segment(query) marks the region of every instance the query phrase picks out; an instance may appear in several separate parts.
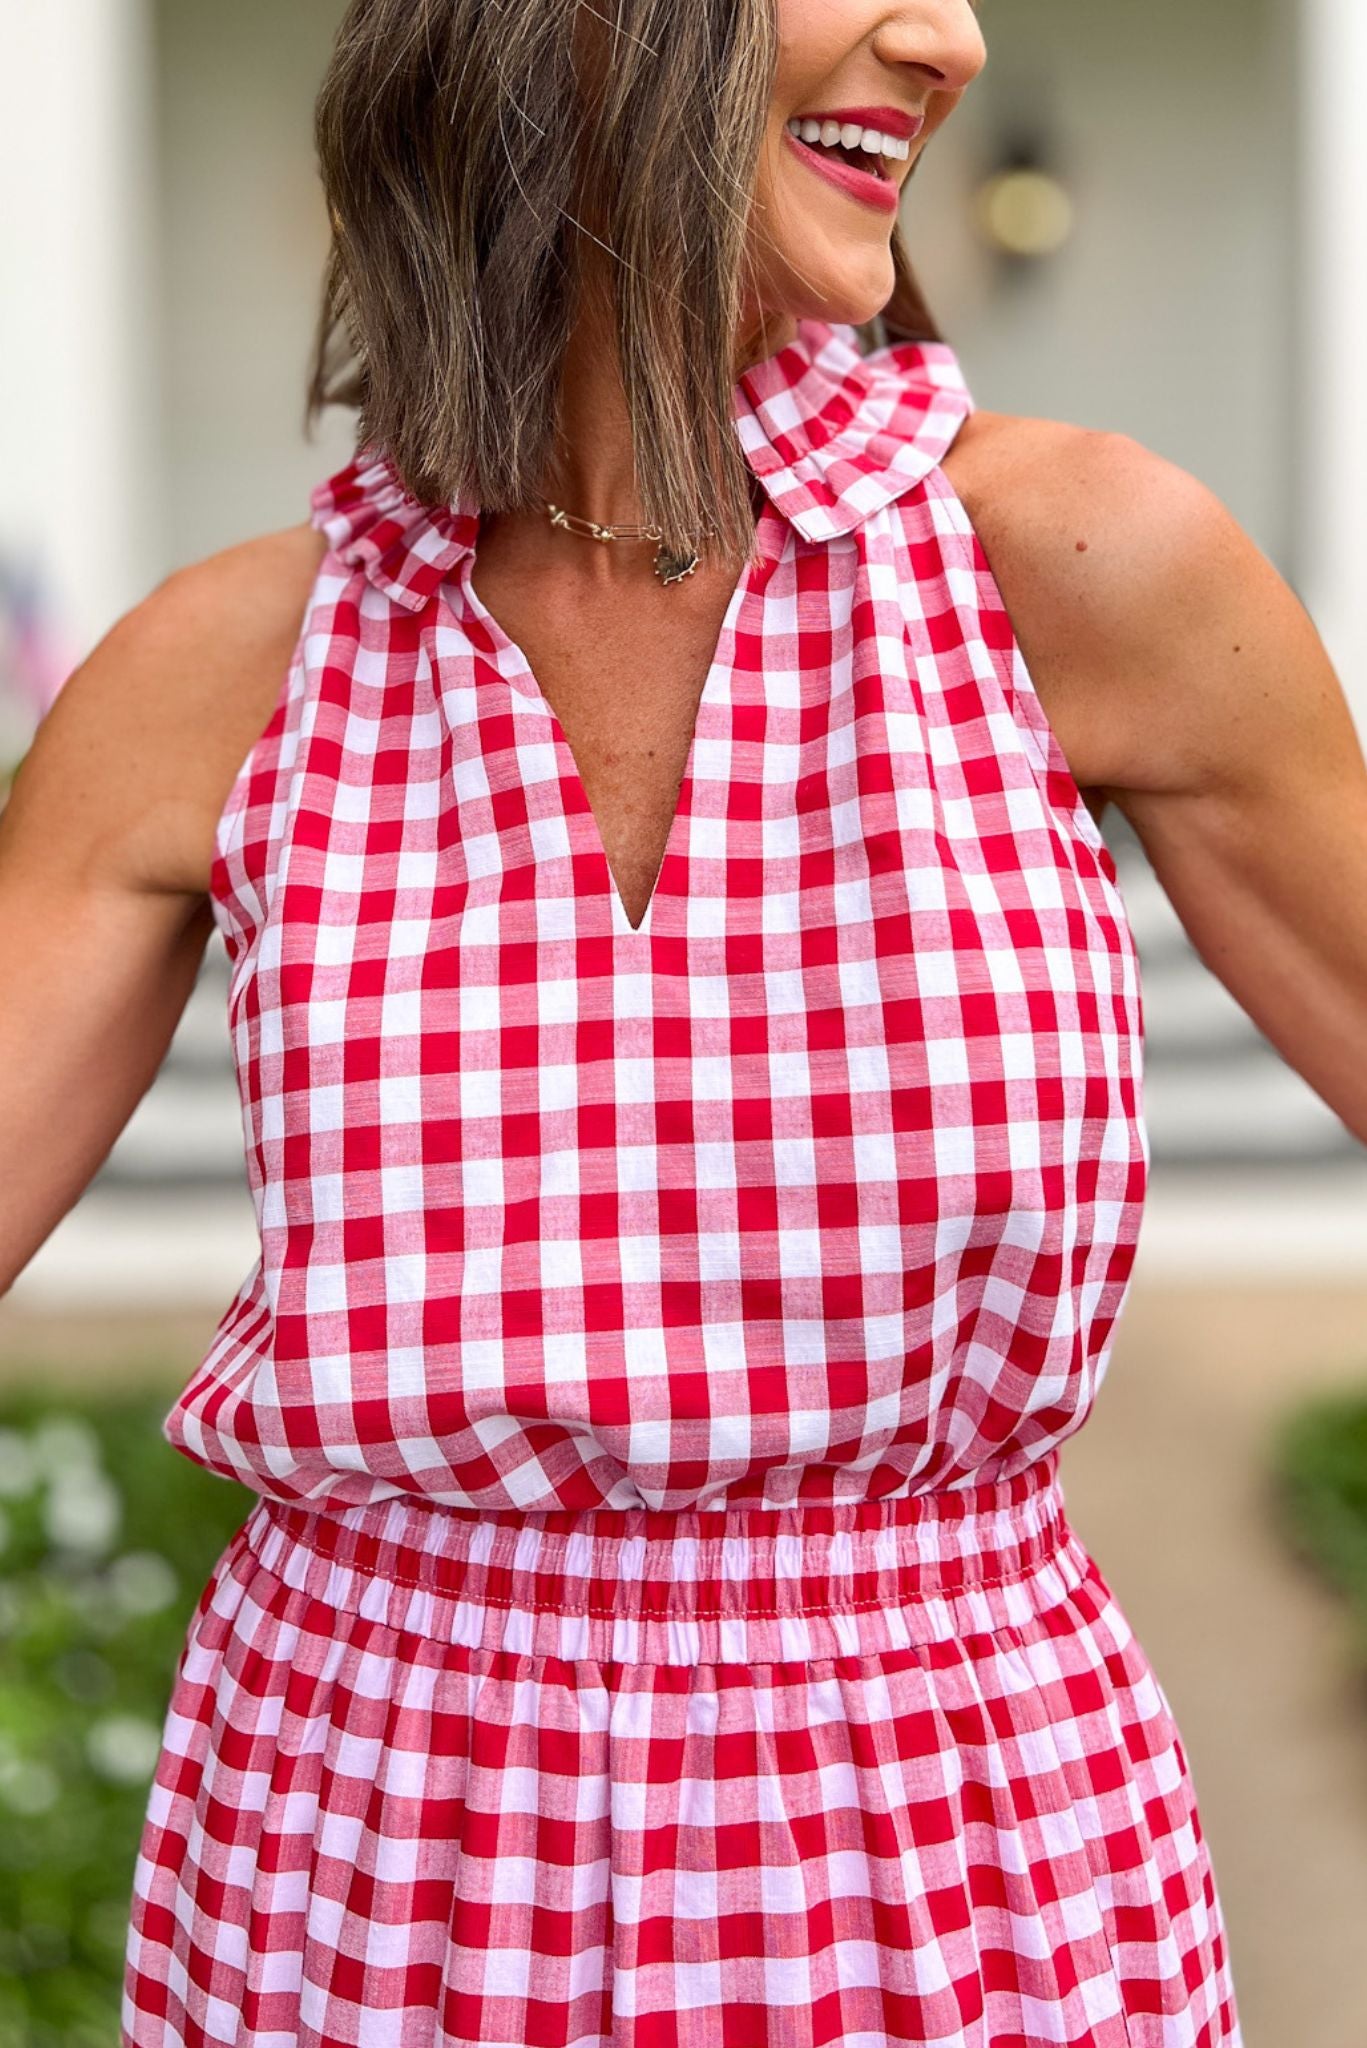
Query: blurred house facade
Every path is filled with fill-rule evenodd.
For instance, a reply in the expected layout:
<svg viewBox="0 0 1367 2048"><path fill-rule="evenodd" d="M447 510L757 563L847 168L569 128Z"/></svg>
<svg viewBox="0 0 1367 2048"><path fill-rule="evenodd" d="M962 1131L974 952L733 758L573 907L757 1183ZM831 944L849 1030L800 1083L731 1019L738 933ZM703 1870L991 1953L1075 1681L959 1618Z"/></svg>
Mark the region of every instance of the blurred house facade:
<svg viewBox="0 0 1367 2048"><path fill-rule="evenodd" d="M1360 485L1367 463L1367 5L1354 0L1160 0L1133 9L1083 0L982 0L990 63L907 190L907 227L930 297L982 406L1123 430L1196 473L1228 504L1312 610L1367 734L1367 584ZM0 569L40 594L48 663L79 660L111 623L175 566L306 515L309 488L350 456L352 419L334 411L312 442L302 432L304 374L327 235L312 153L310 109L344 0L59 0L0 0L0 168L10 203L0 211L0 359L10 400L0 487ZM1364 1150L1275 1053L1194 954L1123 820L1106 818L1143 959L1149 1048L1146 1099L1156 1169L1308 1174L1335 1199L1362 1201ZM145 1296L149 1232L164 1264L181 1227L197 1285L226 1297L255 1252L223 1019L223 957L215 941L165 1067L95 1186L30 1270L34 1287L85 1281ZM985 225L988 187L1025 171L1052 227L1033 256ZM0 754L21 746L26 713L12 676Z"/></svg>

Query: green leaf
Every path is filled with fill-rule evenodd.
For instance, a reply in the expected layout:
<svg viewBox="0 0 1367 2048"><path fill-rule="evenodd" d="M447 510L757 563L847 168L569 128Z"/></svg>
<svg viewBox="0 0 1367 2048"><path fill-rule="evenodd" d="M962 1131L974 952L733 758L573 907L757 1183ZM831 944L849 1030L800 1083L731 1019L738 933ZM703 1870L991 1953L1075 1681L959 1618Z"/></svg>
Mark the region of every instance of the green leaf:
<svg viewBox="0 0 1367 2048"><path fill-rule="evenodd" d="M189 1621L210 1573L257 1497L199 1467L171 1448L160 1431L168 1394L90 1400L11 1391L0 1398L0 1458L6 1537L0 1581L0 2048L112 2048L117 2040L124 1943L133 1872L148 1788L149 1728L160 1730Z"/></svg>

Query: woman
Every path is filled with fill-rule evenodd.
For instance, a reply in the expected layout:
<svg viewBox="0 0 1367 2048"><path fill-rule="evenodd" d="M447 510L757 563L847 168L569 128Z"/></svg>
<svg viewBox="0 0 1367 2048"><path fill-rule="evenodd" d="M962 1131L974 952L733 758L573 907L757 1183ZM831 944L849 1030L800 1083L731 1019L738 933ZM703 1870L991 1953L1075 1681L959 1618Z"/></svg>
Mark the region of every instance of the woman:
<svg viewBox="0 0 1367 2048"><path fill-rule="evenodd" d="M315 491L310 520L177 573L120 622L69 683L24 765L0 840L5 1163L0 1228L7 1282L81 1192L156 1070L215 920L232 957L230 1016L263 1251L166 1426L179 1448L262 1495L204 1593L179 1670L134 1885L125 2042L414 2048L461 2043L1226 2048L1240 2041L1227 1940L1186 1759L1164 1692L1062 1506L1057 1451L1092 1406L1127 1290L1147 1177L1138 963L1099 819L1111 800L1132 820L1204 958L1349 1127L1367 1138L1367 774L1339 687L1297 601L1200 485L1122 438L979 412L918 299L895 229L898 190L985 60L968 0L502 0L354 0L321 95L317 136L336 238L313 391L360 405L357 459ZM595 544L592 524L656 529Z"/></svg>

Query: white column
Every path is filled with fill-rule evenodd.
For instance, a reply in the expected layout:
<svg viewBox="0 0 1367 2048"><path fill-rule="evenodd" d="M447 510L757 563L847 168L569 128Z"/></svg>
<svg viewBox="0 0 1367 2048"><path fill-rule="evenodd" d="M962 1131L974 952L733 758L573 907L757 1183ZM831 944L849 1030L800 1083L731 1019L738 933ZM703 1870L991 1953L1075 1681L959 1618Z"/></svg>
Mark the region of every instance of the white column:
<svg viewBox="0 0 1367 2048"><path fill-rule="evenodd" d="M1367 743L1367 0L1301 0L1300 130L1302 138L1300 286L1301 303L1292 388L1303 420L1299 589L1325 640Z"/></svg>
<svg viewBox="0 0 1367 2048"><path fill-rule="evenodd" d="M150 585L161 554L157 524L156 240L151 0L0 0L0 380L4 409L4 458L0 465L0 551L37 569L62 642L76 661Z"/></svg>

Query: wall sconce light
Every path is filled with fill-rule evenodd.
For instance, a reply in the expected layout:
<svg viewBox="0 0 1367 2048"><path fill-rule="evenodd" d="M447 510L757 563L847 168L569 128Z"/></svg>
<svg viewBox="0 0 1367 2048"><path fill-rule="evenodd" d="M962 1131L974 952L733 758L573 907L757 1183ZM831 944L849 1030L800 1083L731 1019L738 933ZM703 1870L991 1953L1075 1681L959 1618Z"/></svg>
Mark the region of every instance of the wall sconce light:
<svg viewBox="0 0 1367 2048"><path fill-rule="evenodd" d="M973 196L973 214L979 230L990 247L1000 255L1017 260L1038 260L1058 253L1070 237L1075 223L1075 203L1061 179L1044 165L1035 150L1017 149L980 184Z"/></svg>

